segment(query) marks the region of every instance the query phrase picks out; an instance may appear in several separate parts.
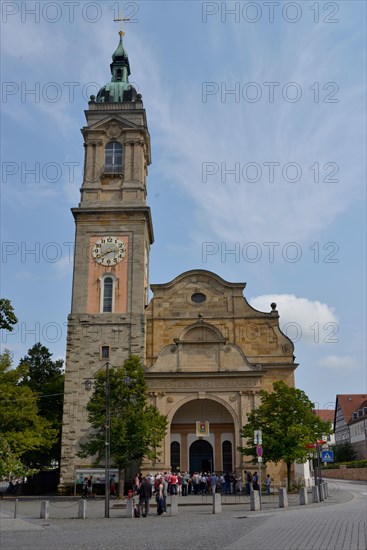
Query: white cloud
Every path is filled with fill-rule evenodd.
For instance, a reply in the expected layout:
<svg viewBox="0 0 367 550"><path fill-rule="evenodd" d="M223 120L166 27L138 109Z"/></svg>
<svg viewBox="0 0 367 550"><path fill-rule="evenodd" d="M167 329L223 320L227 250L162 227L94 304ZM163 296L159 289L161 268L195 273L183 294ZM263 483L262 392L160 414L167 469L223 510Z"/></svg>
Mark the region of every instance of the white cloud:
<svg viewBox="0 0 367 550"><path fill-rule="evenodd" d="M346 356L328 355L318 360L316 366L321 368L334 369L344 369L348 370L357 368L358 366L357 362L355 358L351 356Z"/></svg>
<svg viewBox="0 0 367 550"><path fill-rule="evenodd" d="M295 342L301 340L309 344L336 343L338 340L338 321L333 308L319 301L312 301L306 298L302 298L289 294L281 295L265 295L254 297L250 301L251 306L260 311L269 311L271 302L275 302L280 316L280 326L284 333Z"/></svg>
<svg viewBox="0 0 367 550"><path fill-rule="evenodd" d="M53 264L56 270L56 276L60 279L62 279L71 275L72 274L73 266L73 260L72 255L70 258L69 254L67 254L58 261Z"/></svg>

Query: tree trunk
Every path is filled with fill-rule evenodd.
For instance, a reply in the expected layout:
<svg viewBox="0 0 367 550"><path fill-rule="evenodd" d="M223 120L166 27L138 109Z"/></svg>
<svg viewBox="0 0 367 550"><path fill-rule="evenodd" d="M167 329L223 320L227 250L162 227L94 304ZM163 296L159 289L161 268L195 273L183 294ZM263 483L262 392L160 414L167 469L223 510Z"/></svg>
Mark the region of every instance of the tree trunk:
<svg viewBox="0 0 367 550"><path fill-rule="evenodd" d="M291 467L292 463L287 462L287 490L290 491L291 487Z"/></svg>
<svg viewBox="0 0 367 550"><path fill-rule="evenodd" d="M120 469L120 467L118 472L119 476L118 495L119 498L121 498L124 496L124 492L125 474L125 469Z"/></svg>

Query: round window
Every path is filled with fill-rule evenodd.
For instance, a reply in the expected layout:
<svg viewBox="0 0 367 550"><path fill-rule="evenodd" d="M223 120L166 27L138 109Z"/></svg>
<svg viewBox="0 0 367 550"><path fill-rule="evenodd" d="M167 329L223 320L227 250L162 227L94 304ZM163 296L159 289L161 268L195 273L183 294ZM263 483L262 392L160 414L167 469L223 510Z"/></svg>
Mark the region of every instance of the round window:
<svg viewBox="0 0 367 550"><path fill-rule="evenodd" d="M197 304L203 303L206 299L206 296L202 293L196 292L198 293L194 293L191 297L192 302L196 303Z"/></svg>

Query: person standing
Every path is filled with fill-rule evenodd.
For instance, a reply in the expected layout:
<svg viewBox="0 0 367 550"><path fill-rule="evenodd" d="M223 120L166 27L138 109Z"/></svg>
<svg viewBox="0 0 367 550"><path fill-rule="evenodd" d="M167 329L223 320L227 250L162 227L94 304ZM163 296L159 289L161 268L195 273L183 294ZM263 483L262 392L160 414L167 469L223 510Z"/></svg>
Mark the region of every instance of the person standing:
<svg viewBox="0 0 367 550"><path fill-rule="evenodd" d="M251 495L252 483L253 480L251 472L245 470L245 474L246 486L246 493L249 497L250 493Z"/></svg>
<svg viewBox="0 0 367 550"><path fill-rule="evenodd" d="M253 475L253 490L259 490L258 477L257 471L255 471Z"/></svg>
<svg viewBox="0 0 367 550"><path fill-rule="evenodd" d="M266 495L270 495L271 480L270 475L271 474L267 474L266 481L265 479L266 489Z"/></svg>
<svg viewBox="0 0 367 550"><path fill-rule="evenodd" d="M218 481L218 476L217 476L214 471L210 477L210 484L211 486L212 494L214 494L216 493L216 489Z"/></svg>
<svg viewBox="0 0 367 550"><path fill-rule="evenodd" d="M139 499L138 510L141 517L146 517L149 513L150 500L152 496L152 486L149 480L145 476L138 490L139 495ZM144 508L144 514L143 511L143 506Z"/></svg>
<svg viewBox="0 0 367 550"><path fill-rule="evenodd" d="M161 515L163 512L167 512L166 503L166 499L164 494L163 479L161 476L159 479L159 484L156 491L157 512L157 515Z"/></svg>
<svg viewBox="0 0 367 550"><path fill-rule="evenodd" d="M177 487L178 479L177 475L174 473L171 474L170 487L170 494L173 495L177 495L178 493Z"/></svg>
<svg viewBox="0 0 367 550"><path fill-rule="evenodd" d="M188 494L188 486L189 474L186 472L185 472L182 477L182 496L187 496Z"/></svg>
<svg viewBox="0 0 367 550"><path fill-rule="evenodd" d="M89 476L88 480L87 478L87 497L91 498L92 496L92 476Z"/></svg>
<svg viewBox="0 0 367 550"><path fill-rule="evenodd" d="M113 474L110 479L110 495L113 496L117 496L116 488L115 475L116 474Z"/></svg>

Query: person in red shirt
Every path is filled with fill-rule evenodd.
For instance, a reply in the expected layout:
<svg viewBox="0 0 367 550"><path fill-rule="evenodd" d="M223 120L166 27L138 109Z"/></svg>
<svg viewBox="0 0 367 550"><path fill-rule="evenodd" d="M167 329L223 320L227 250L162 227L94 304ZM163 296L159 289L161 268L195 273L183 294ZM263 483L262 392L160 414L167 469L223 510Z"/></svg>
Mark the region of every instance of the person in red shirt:
<svg viewBox="0 0 367 550"><path fill-rule="evenodd" d="M172 473L171 477L170 486L170 494L172 495L176 495L178 494L177 487L178 479L176 475L177 474Z"/></svg>

